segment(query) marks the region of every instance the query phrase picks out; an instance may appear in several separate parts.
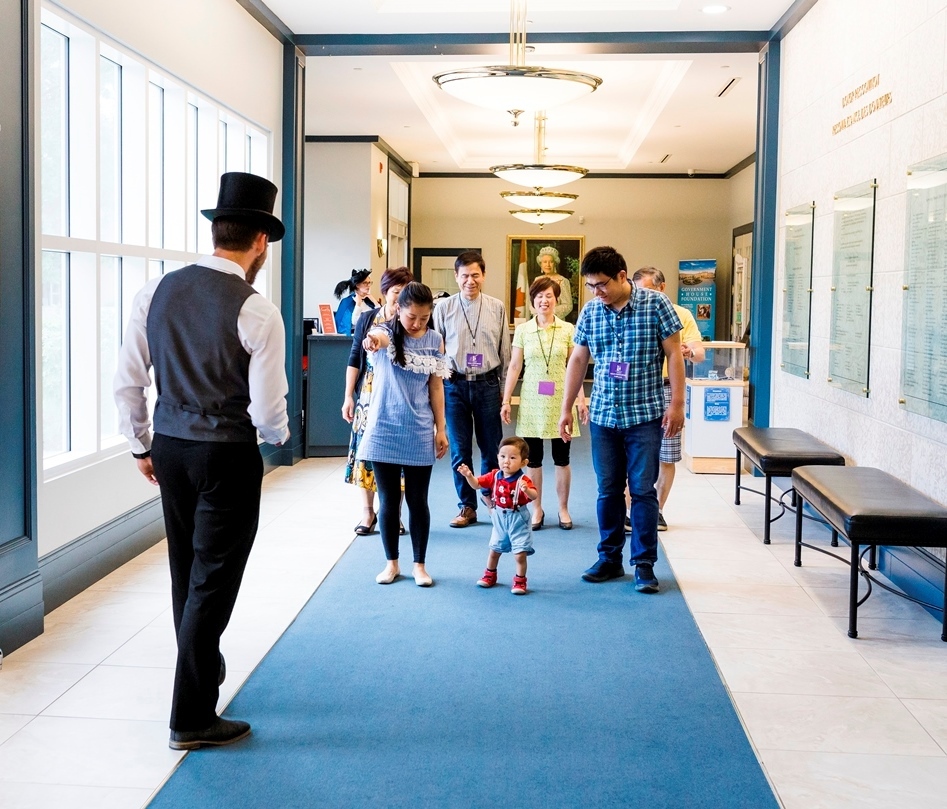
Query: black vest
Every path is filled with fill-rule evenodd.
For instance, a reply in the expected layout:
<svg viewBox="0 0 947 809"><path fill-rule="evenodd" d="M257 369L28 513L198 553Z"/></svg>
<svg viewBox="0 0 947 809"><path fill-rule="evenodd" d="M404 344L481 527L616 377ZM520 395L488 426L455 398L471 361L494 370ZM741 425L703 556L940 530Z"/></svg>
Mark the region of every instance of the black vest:
<svg viewBox="0 0 947 809"><path fill-rule="evenodd" d="M256 442L257 437L248 412L250 400L248 377L250 355L240 343L237 328L238 315L244 303L256 291L240 276L197 265L190 265L166 275L156 288L147 317L147 339L153 365L158 396L154 416L154 433L184 439L219 442Z"/></svg>

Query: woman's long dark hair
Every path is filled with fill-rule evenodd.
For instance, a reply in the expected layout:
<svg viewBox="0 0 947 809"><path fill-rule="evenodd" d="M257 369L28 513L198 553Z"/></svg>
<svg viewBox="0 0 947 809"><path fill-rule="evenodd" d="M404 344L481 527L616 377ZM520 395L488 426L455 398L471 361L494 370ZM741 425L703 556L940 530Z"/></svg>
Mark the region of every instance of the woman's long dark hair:
<svg viewBox="0 0 947 809"><path fill-rule="evenodd" d="M404 286L398 297L399 310L413 305L433 307L433 295L429 287L422 283L413 281ZM406 363L404 349L405 330L401 323L399 314L395 315L389 323L392 336L392 344L394 348L394 363L404 368Z"/></svg>
<svg viewBox="0 0 947 809"><path fill-rule="evenodd" d="M368 278L371 274L371 270L367 269L353 269L349 278L342 281L337 284L334 290L334 294L337 299L341 299L345 295L354 293L358 284L360 284Z"/></svg>

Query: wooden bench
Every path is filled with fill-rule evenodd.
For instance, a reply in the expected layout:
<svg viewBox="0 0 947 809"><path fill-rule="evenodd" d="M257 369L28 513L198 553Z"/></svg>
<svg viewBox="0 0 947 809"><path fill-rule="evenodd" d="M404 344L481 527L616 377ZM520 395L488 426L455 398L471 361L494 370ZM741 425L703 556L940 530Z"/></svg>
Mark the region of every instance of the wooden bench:
<svg viewBox="0 0 947 809"><path fill-rule="evenodd" d="M931 499L884 471L868 467L810 466L799 466L792 471L792 484L800 501L796 510L794 565L801 566L803 504L806 502L826 520L833 530L833 538L839 533L851 543L848 637L857 638L857 608L870 594L871 576L861 568L862 548L871 550L870 568L874 568L874 554L877 546L905 546L931 548L947 548L947 508ZM864 575L869 584L869 592L858 601L858 574ZM947 643L947 611L943 617L941 639ZM945 574L944 608L947 608L947 574Z"/></svg>
<svg viewBox="0 0 947 809"><path fill-rule="evenodd" d="M735 504L740 505L741 482L742 462L741 456L745 456L765 476L764 535L763 544L770 544L770 524L783 513L771 518L772 488L772 477L777 476L789 477L795 468L806 465L821 465L844 466L845 458L835 450L802 430L791 428L764 428L749 426L735 429L733 433L733 442L736 448L735 491Z"/></svg>

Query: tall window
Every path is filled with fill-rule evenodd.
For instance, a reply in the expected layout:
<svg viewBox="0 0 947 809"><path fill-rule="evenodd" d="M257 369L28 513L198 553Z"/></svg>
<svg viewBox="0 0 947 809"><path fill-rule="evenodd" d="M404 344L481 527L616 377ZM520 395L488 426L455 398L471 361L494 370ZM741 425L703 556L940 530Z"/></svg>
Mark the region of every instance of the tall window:
<svg viewBox="0 0 947 809"><path fill-rule="evenodd" d="M270 176L270 138L259 128L86 25L50 5L42 9L40 44L40 215L42 238L41 303L41 367L42 446L45 469L58 472L125 450L111 391L120 348L136 292L149 280L183 267L210 249L210 226L199 210L215 205L218 176L224 171L248 171Z"/></svg>

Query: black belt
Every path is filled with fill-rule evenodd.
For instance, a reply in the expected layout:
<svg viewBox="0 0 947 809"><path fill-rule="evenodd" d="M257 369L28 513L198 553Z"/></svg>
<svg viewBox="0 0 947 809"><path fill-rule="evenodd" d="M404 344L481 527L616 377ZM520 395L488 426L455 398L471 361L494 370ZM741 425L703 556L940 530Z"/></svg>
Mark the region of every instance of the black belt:
<svg viewBox="0 0 947 809"><path fill-rule="evenodd" d="M451 383L464 381L469 382L475 382L498 378L498 371L495 369L479 374L468 373L456 370L452 370L451 375Z"/></svg>

